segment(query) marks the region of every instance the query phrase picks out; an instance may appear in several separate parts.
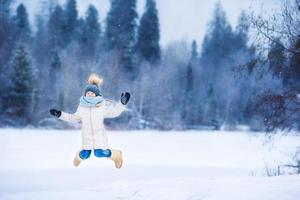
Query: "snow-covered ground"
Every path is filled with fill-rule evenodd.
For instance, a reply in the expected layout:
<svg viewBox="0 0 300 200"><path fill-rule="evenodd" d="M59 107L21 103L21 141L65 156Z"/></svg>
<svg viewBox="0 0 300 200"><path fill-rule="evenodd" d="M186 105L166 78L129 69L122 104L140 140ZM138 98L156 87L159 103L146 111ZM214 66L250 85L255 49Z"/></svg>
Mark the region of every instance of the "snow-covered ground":
<svg viewBox="0 0 300 200"><path fill-rule="evenodd" d="M72 167L72 160L80 145L80 131L35 130L1 129L0 134L0 200L30 200L41 199L45 200L70 199L74 200L85 199L93 200L99 199L162 200L221 200L259 199L266 200L300 200L300 175L266 176L267 168L269 172L275 171L278 164L286 164L292 162L291 158L300 144L300 136L278 136L268 143L262 136L257 136L244 132L215 132L211 131L201 132L192 131L186 132L131 131L123 132L108 131L111 146L123 150L124 164L121 170L115 169L112 161L104 158L100 159L92 156L78 168Z"/></svg>

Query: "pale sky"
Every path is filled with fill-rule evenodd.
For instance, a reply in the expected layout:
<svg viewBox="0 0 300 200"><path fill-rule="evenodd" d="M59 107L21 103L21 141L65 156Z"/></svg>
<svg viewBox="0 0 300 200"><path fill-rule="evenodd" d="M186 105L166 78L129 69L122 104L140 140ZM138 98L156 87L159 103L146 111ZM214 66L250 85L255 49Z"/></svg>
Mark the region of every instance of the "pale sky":
<svg viewBox="0 0 300 200"><path fill-rule="evenodd" d="M185 39L189 41L195 39L200 44L201 44L207 28L207 24L211 19L215 3L219 0L156 0L160 23L161 35L160 45L164 46L172 41ZM265 13L275 9L279 9L281 0L220 0L227 14L227 17L231 25L235 26L241 10L248 10L250 7L258 13ZM85 11L90 3L96 6L99 12L100 21L103 25L105 21L105 17L110 7L110 0L77 0L77 6L80 15L84 15ZM16 4L23 2L27 8L30 16L31 23L34 23L34 16L39 10L40 2L46 0L16 0ZM142 15L144 8L145 0L137 0L137 5L139 17ZM65 0L51 0L60 2L63 6Z"/></svg>

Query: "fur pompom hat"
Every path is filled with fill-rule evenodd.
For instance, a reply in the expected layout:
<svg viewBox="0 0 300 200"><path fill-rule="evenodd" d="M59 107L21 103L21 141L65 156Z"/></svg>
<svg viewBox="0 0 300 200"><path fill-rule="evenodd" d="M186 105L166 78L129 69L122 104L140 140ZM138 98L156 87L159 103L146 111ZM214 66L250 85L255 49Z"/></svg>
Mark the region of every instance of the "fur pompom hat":
<svg viewBox="0 0 300 200"><path fill-rule="evenodd" d="M101 78L96 74L91 74L88 79L88 84L85 88L84 95L85 96L88 91L90 91L94 93L95 93L96 96L101 96L100 90L99 87L103 82L103 79Z"/></svg>

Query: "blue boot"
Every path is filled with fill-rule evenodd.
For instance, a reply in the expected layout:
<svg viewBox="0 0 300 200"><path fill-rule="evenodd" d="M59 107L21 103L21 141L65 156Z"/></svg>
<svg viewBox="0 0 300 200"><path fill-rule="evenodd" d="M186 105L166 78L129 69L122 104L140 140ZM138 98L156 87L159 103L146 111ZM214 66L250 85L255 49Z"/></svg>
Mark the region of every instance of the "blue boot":
<svg viewBox="0 0 300 200"><path fill-rule="evenodd" d="M91 150L83 150L79 151L76 155L76 156L73 161L73 165L76 167L78 167L82 161L89 158L91 153Z"/></svg>
<svg viewBox="0 0 300 200"><path fill-rule="evenodd" d="M110 149L102 150L104 149L94 149L94 155L97 157L107 157L107 158L111 157L111 153L112 154Z"/></svg>

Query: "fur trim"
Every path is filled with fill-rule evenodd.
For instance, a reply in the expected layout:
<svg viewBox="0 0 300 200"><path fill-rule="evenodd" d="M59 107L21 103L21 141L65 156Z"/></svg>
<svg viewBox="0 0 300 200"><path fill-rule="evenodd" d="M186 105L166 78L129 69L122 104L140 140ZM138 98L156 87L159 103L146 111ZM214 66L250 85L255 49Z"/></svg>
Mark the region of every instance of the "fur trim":
<svg viewBox="0 0 300 200"><path fill-rule="evenodd" d="M88 83L91 84L98 86L102 85L103 81L103 79L96 74L91 74L88 79Z"/></svg>

